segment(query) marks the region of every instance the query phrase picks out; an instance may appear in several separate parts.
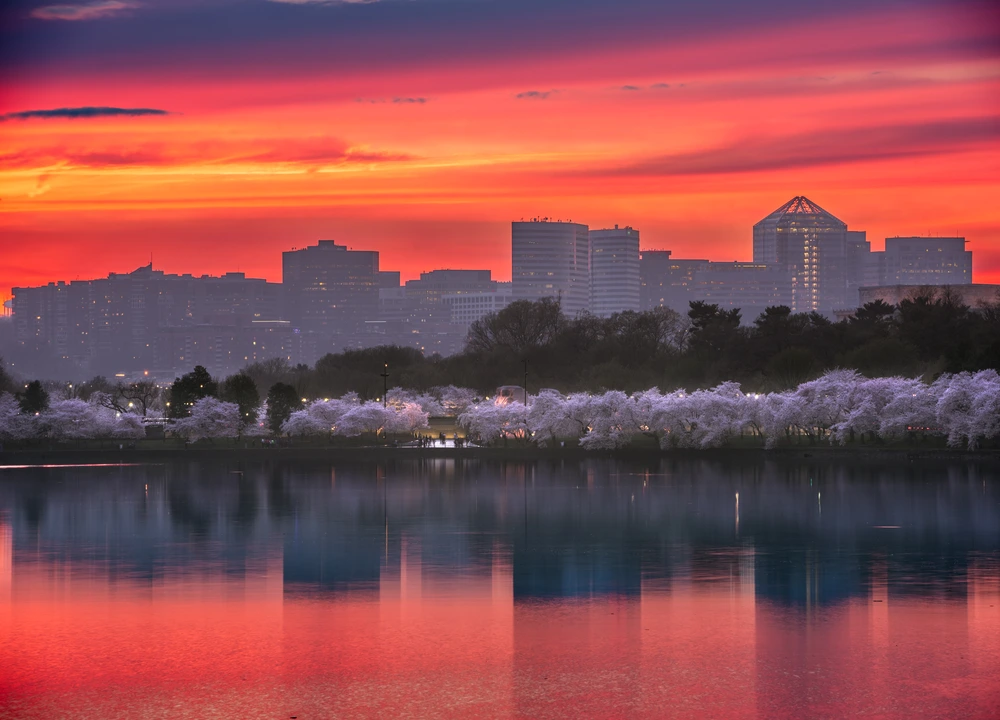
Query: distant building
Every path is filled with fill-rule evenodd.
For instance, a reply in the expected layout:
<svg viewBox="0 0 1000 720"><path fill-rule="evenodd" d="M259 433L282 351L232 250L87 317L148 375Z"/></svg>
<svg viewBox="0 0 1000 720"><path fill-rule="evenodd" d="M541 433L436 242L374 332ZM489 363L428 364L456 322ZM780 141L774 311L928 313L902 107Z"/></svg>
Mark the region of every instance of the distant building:
<svg viewBox="0 0 1000 720"><path fill-rule="evenodd" d="M945 285L896 285L860 288L858 301L862 305L880 300L891 305L897 305L904 300L910 300L920 297L939 298L943 293L947 292L958 298L961 303L973 308L985 303L1000 303L1000 284L949 284Z"/></svg>
<svg viewBox="0 0 1000 720"><path fill-rule="evenodd" d="M73 363L85 370L95 372L125 371L154 368L163 360L161 329L222 323L228 326L247 326L256 320L277 320L280 316L282 285L247 277L242 273L228 273L221 277L166 274L146 266L125 274L113 273L103 279L54 283L32 288L15 288L12 305L17 349L29 356Z"/></svg>
<svg viewBox="0 0 1000 720"><path fill-rule="evenodd" d="M591 313L600 317L609 317L616 313L640 310L639 231L627 226L621 229L617 225L612 229L591 230L589 234L591 250L590 306Z"/></svg>
<svg viewBox="0 0 1000 720"><path fill-rule="evenodd" d="M858 306L858 291L860 287L874 286L880 284L879 257L871 252L870 243L867 239L865 231L854 231L848 230L846 234L846 280L847 286L845 299L847 308L854 308Z"/></svg>
<svg viewBox="0 0 1000 720"><path fill-rule="evenodd" d="M400 271L384 271L380 270L376 276L376 283L379 289L394 288L400 287L401 283L401 275Z"/></svg>
<svg viewBox="0 0 1000 720"><path fill-rule="evenodd" d="M747 262L711 262L694 273L690 291L690 300L696 300L718 305L724 309L741 309L743 321L749 323L768 306L790 306L792 299L792 279L784 269L777 266Z"/></svg>
<svg viewBox="0 0 1000 720"><path fill-rule="evenodd" d="M441 269L419 274L419 279L407 281L405 286L407 303L410 305L413 322L451 322L451 309L442 302L443 296L470 293L489 293L495 291L497 283L491 279L491 270L463 270Z"/></svg>
<svg viewBox="0 0 1000 720"><path fill-rule="evenodd" d="M761 264L773 265L783 268L792 276L792 311L797 312L819 312L829 314L847 303L847 225L805 197L799 196L792 199L753 226L753 262Z"/></svg>
<svg viewBox="0 0 1000 720"><path fill-rule="evenodd" d="M892 237L885 240L882 274L879 285L959 285L972 283L972 252L966 249L965 237Z"/></svg>
<svg viewBox="0 0 1000 720"><path fill-rule="evenodd" d="M640 309L647 310L659 307L668 307L685 316L689 309L689 302L693 299L692 292L695 275L699 270L707 269L710 263L707 259L686 259L672 258L670 250L647 250L640 253Z"/></svg>
<svg viewBox="0 0 1000 720"><path fill-rule="evenodd" d="M512 222L512 294L514 300L537 300L548 297L558 299L565 314L570 317L590 309L590 240L588 227L583 224L543 220Z"/></svg>
<svg viewBox="0 0 1000 720"><path fill-rule="evenodd" d="M467 330L472 323L490 314L497 312L507 306L511 302L512 291L509 283L498 283L498 289L493 292L483 292L442 295L442 301L450 311L450 322Z"/></svg>
<svg viewBox="0 0 1000 720"><path fill-rule="evenodd" d="M379 274L379 253L374 251L355 251L329 240L321 240L317 245L283 253L283 284L285 288L285 318L301 329L333 338L337 335L358 333L366 320L377 319L379 307L379 289L390 279Z"/></svg>

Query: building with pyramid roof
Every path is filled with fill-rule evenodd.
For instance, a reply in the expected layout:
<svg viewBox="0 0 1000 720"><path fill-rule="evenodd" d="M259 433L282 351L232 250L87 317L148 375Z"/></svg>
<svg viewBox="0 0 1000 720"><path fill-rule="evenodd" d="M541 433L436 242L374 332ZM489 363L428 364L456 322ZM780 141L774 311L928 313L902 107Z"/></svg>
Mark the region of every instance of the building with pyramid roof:
<svg viewBox="0 0 1000 720"><path fill-rule="evenodd" d="M797 312L816 312L831 314L834 309L843 307L847 301L847 225L804 196L796 196L756 224L753 229L753 262L777 266L790 274L792 285L792 311Z"/></svg>

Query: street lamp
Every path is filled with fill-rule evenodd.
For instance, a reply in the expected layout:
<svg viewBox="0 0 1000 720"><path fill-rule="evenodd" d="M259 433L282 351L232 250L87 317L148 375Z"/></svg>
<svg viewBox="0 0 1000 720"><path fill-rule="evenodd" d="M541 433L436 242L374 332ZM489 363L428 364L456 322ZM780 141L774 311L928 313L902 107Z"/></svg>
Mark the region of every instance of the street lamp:
<svg viewBox="0 0 1000 720"><path fill-rule="evenodd" d="M386 362L384 366L384 371L380 375L383 379L383 383L384 387L383 392L383 404L384 410L387 406L387 381L389 376L388 371L388 365Z"/></svg>
<svg viewBox="0 0 1000 720"><path fill-rule="evenodd" d="M525 408L527 405L527 388L528 368L528 364L527 359L523 360L524 372L524 383L523 387L524 393L524 402Z"/></svg>

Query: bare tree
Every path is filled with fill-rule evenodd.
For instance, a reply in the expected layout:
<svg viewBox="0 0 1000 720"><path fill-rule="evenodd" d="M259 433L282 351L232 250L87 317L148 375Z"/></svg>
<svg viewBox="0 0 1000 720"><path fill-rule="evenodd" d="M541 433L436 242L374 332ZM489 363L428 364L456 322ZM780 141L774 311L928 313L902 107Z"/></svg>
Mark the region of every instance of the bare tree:
<svg viewBox="0 0 1000 720"><path fill-rule="evenodd" d="M162 393L161 389L152 380L143 380L130 383L119 383L109 392L101 394L100 404L117 412L139 414L146 417L150 409L152 409L160 398Z"/></svg>
<svg viewBox="0 0 1000 720"><path fill-rule="evenodd" d="M470 328L466 343L467 349L473 352L488 352L498 349L504 349L516 354L546 343L553 339L566 320L562 315L559 301L553 298L544 298L535 302L524 300L515 301L498 312L492 313L473 323Z"/></svg>

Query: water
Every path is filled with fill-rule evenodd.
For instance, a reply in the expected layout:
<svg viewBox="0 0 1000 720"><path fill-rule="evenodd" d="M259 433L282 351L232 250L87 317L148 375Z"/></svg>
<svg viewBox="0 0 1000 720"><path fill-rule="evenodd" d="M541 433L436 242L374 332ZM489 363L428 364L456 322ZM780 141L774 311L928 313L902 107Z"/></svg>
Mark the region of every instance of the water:
<svg viewBox="0 0 1000 720"><path fill-rule="evenodd" d="M435 459L349 465L302 463L183 463L146 466L0 469L0 716L26 718L624 717L637 718L996 717L1000 702L1000 480L995 464L928 462L847 463L666 461L655 465L612 461L495 463Z"/></svg>

